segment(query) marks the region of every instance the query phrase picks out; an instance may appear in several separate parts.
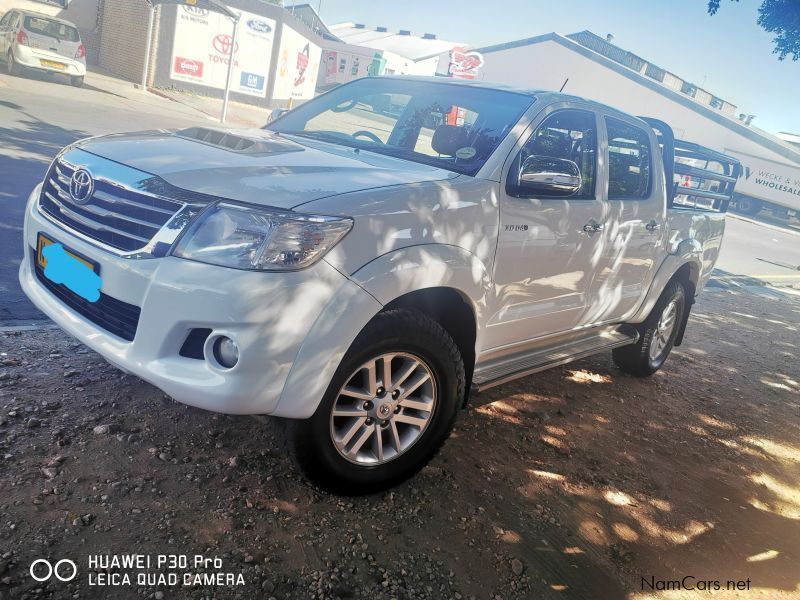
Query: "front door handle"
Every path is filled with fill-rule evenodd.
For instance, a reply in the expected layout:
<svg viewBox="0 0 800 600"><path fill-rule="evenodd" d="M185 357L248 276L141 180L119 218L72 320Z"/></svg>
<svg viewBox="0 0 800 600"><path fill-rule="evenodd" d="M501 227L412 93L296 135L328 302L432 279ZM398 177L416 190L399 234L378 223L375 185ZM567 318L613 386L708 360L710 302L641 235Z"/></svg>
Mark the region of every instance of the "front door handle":
<svg viewBox="0 0 800 600"><path fill-rule="evenodd" d="M661 229L661 224L655 221L656 220L651 220L646 226L647 230L652 233L657 231Z"/></svg>
<svg viewBox="0 0 800 600"><path fill-rule="evenodd" d="M587 233L593 233L603 231L605 227L603 224L597 222L592 219L590 222L583 226L583 231Z"/></svg>

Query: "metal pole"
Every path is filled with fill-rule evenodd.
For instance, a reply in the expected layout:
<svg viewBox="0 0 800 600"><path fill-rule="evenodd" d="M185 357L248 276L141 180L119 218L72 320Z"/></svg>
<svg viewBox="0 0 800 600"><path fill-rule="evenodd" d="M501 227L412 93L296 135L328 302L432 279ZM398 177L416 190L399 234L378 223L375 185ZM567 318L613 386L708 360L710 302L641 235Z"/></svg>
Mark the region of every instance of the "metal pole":
<svg viewBox="0 0 800 600"><path fill-rule="evenodd" d="M151 51L155 8L154 6L150 6L149 11L146 42L144 57L144 61L141 86L145 91L147 88L147 82Z"/></svg>
<svg viewBox="0 0 800 600"><path fill-rule="evenodd" d="M224 124L226 120L228 110L230 90L232 83L232 79L238 34L239 17L237 17L233 22L233 33L230 51L227 77L221 118L221 122Z"/></svg>

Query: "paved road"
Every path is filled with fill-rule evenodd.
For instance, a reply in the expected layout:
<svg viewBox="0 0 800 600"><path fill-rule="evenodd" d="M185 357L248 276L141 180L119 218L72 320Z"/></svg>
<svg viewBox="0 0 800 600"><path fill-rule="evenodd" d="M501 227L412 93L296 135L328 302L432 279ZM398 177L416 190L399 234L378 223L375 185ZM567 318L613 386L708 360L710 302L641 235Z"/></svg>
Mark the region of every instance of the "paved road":
<svg viewBox="0 0 800 600"><path fill-rule="evenodd" d="M90 74L85 89L77 89L46 76L14 78L0 72L0 204L0 325L25 324L44 318L22 294L17 282L17 268L21 255L21 237L24 202L31 189L41 180L52 157L62 147L80 138L95 134L211 123L207 117L183 105L136 90L132 86L104 76ZM780 262L795 266L800 265L800 235L730 218L719 268L730 273L757 278L776 285L800 284L800 272L773 263Z"/></svg>
<svg viewBox="0 0 800 600"><path fill-rule="evenodd" d="M800 231L767 226L730 216L726 224L726 232L721 255L716 267L729 273L751 277L776 286L792 286L800 283Z"/></svg>
<svg viewBox="0 0 800 600"><path fill-rule="evenodd" d="M17 281L17 270L21 254L24 203L31 189L42 179L51 159L60 148L78 139L96 134L170 127L180 127L210 123L208 118L179 104L134 89L132 85L120 83L103 76L88 76L86 88L75 89L58 78L52 79L46 75L23 78L9 77L4 71L0 77L0 325L22 324L44 318L22 294Z"/></svg>

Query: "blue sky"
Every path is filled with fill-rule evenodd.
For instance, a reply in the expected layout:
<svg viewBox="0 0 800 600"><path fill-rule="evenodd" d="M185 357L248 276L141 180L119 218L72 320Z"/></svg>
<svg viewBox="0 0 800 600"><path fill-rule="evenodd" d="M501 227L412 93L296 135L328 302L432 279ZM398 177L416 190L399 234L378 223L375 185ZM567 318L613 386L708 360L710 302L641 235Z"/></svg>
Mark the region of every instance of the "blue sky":
<svg viewBox="0 0 800 600"><path fill-rule="evenodd" d="M753 124L771 132L788 131L800 133L800 61L778 61L772 50L772 36L756 25L758 0L724 1L720 12L714 17L707 16L705 0L563 0L546 2L534 0L322 0L321 16L329 25L344 21L361 22L371 26L388 26L390 30L409 29L416 33L432 32L444 39L480 46L529 37L552 31L565 34L587 29L601 35L614 33L615 43L737 105L737 111L758 115ZM316 9L320 0L309 0Z"/></svg>

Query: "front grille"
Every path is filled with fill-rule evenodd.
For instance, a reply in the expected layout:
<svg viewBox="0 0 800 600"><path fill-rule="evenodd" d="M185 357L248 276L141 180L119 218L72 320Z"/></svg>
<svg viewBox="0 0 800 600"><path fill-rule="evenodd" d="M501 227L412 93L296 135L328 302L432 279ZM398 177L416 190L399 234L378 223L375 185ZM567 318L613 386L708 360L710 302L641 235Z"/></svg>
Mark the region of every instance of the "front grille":
<svg viewBox="0 0 800 600"><path fill-rule="evenodd" d="M133 341L137 330L141 311L139 307L119 300L106 295L101 292L99 300L93 303L89 302L62 285L53 282L44 276L43 270L39 265L35 255L35 250L31 249L33 267L38 281L57 298L67 306L90 321L117 336L127 341Z"/></svg>
<svg viewBox="0 0 800 600"><path fill-rule="evenodd" d="M60 159L51 168L44 183L40 200L40 210L72 229L116 249L128 252L138 250L146 246L155 235L182 207L183 203L147 192L148 188L158 189L164 186L160 179L144 173L133 171L136 189L103 178L101 173L94 174L94 192L86 204L75 204L70 193L70 181L76 168Z"/></svg>

